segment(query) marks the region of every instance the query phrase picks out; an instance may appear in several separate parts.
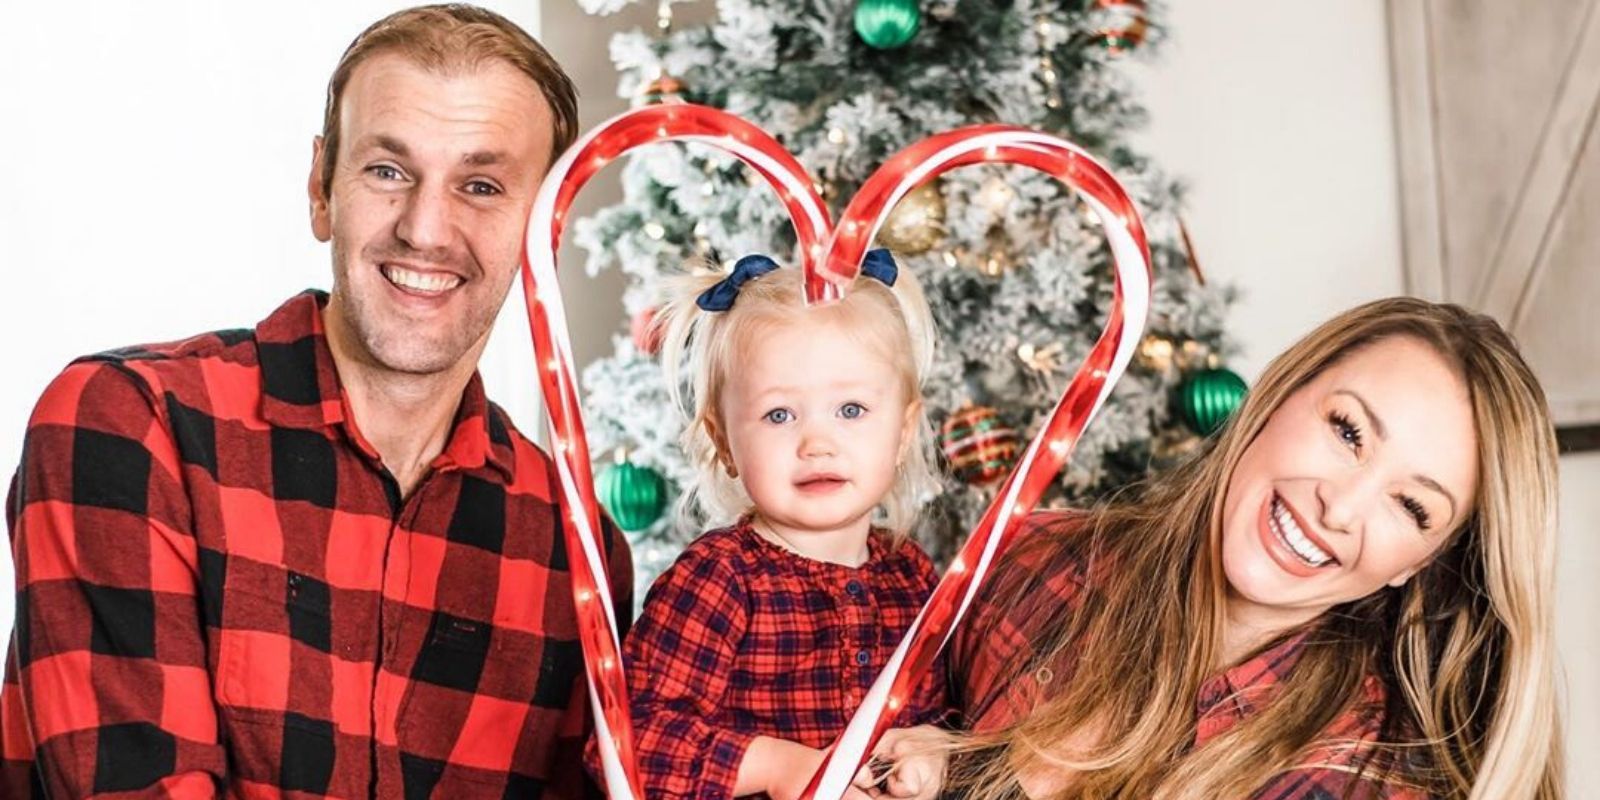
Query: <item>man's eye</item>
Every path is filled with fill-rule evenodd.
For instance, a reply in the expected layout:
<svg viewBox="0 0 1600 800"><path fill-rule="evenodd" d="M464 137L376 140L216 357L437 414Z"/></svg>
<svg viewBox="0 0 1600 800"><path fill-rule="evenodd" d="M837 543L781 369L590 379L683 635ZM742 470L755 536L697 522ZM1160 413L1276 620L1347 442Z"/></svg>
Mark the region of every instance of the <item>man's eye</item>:
<svg viewBox="0 0 1600 800"><path fill-rule="evenodd" d="M777 408L766 413L762 418L770 423L779 424L783 424L793 420L793 414L788 409L782 408Z"/></svg>
<svg viewBox="0 0 1600 800"><path fill-rule="evenodd" d="M481 181L473 181L467 184L466 189L469 194L480 196L494 196L502 193L499 187L487 182Z"/></svg>
<svg viewBox="0 0 1600 800"><path fill-rule="evenodd" d="M368 172L380 180L399 180L404 177L397 168L387 165L376 165L368 168Z"/></svg>
<svg viewBox="0 0 1600 800"><path fill-rule="evenodd" d="M863 405L855 402L848 402L841 406L838 412L839 416L846 419L856 419L864 416L867 410Z"/></svg>

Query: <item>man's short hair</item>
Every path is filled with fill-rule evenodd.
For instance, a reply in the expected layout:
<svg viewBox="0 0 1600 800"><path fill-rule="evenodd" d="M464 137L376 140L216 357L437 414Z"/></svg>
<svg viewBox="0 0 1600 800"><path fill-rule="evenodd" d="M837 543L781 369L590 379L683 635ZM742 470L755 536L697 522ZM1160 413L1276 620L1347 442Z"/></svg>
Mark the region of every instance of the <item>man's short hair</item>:
<svg viewBox="0 0 1600 800"><path fill-rule="evenodd" d="M323 130L322 189L329 196L338 152L341 107L344 90L355 68L370 57L384 53L396 53L427 69L442 72L476 69L491 61L502 61L529 76L538 85L551 108L554 122L552 160L565 150L577 136L577 92L570 78L553 58L530 34L499 14L471 5L450 3L417 7L396 12L374 23L354 39L341 58L329 82Z"/></svg>

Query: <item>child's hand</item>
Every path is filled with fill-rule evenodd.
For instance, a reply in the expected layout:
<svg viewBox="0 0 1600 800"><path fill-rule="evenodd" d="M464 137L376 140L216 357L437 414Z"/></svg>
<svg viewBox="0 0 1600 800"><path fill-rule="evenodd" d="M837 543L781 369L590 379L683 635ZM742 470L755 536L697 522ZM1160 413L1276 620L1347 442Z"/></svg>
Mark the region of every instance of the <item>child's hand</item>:
<svg viewBox="0 0 1600 800"><path fill-rule="evenodd" d="M752 741L740 766L737 795L763 791L773 800L796 800L804 791L813 776L822 766L826 752L793 742L762 736ZM870 782L869 768L864 765L858 772L851 786L847 788L842 800L871 800L868 794L858 787ZM753 791L743 791L752 785L746 782L747 777L757 784Z"/></svg>
<svg viewBox="0 0 1600 800"><path fill-rule="evenodd" d="M858 774L856 786L873 791L873 795L901 800L932 800L942 788L947 756L941 746L948 741L948 734L937 727L924 725L912 728L898 728L887 731L880 740L874 752L875 761L887 762L889 772L883 778L873 775L864 776L867 783L863 783L863 776Z"/></svg>

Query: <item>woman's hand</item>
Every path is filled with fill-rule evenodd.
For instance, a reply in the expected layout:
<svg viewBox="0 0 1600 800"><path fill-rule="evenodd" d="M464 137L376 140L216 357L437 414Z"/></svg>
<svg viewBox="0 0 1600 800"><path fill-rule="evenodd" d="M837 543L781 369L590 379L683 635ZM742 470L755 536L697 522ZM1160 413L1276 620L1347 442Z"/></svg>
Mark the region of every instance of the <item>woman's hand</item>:
<svg viewBox="0 0 1600 800"><path fill-rule="evenodd" d="M943 783L947 759L948 733L934 726L925 725L917 727L891 729L884 734L874 751L874 759L889 764L887 776L857 774L856 786L879 797L889 797L898 800L930 800L938 795Z"/></svg>

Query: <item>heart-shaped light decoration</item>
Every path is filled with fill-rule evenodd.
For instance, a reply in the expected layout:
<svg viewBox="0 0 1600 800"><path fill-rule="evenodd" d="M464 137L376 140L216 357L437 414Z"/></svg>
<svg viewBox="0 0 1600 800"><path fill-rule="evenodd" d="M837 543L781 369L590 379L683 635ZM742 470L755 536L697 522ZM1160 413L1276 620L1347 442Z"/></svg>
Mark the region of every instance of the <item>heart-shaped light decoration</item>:
<svg viewBox="0 0 1600 800"><path fill-rule="evenodd" d="M894 155L865 182L834 227L809 175L777 141L746 121L716 109L686 104L640 108L612 118L582 138L555 163L540 190L530 217L522 267L523 286L561 489L568 551L582 556L571 560L572 584L600 753L609 794L613 800L642 800L645 796L634 762L628 700L599 529L599 521L565 317L555 273L555 256L572 198L600 168L634 147L666 141L698 142L726 150L757 171L775 190L793 219L808 305L841 298L858 274L864 253L894 207L909 192L950 169L978 163L1014 163L1045 171L1078 191L1106 230L1116 268L1113 304L1101 336L891 658L807 789L806 796L837 800L958 623L994 561L1013 538L1022 516L1031 511L1130 361L1143 332L1150 296L1149 250L1140 218L1127 194L1106 169L1074 145L1049 134L1003 125L977 125L929 137Z"/></svg>

